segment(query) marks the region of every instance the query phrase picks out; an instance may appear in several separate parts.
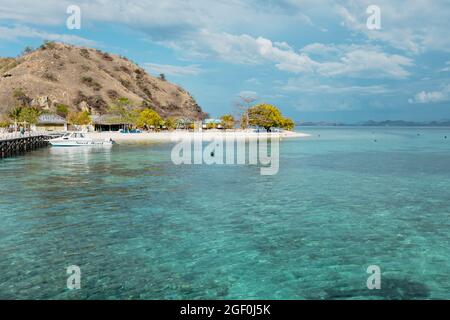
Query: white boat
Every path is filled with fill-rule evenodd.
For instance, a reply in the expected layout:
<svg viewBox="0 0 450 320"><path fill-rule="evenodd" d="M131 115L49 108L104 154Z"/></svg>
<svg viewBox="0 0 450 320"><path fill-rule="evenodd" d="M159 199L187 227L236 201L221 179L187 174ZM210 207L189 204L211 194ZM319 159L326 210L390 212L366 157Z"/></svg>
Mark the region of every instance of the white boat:
<svg viewBox="0 0 450 320"><path fill-rule="evenodd" d="M79 132L69 132L58 138L47 140L52 146L65 147L93 146L111 146L115 143L112 139L106 140L94 139L87 137L85 133Z"/></svg>

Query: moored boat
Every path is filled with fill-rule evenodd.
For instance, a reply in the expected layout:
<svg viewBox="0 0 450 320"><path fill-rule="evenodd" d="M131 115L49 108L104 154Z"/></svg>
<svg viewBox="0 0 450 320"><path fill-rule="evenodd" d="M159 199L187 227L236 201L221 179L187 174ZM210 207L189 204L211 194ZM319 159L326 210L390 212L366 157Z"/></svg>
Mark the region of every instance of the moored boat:
<svg viewBox="0 0 450 320"><path fill-rule="evenodd" d="M81 132L69 132L58 138L47 140L52 146L65 147L69 147L92 146L112 146L115 142L111 139L107 140L101 139L93 139L88 137L85 133Z"/></svg>

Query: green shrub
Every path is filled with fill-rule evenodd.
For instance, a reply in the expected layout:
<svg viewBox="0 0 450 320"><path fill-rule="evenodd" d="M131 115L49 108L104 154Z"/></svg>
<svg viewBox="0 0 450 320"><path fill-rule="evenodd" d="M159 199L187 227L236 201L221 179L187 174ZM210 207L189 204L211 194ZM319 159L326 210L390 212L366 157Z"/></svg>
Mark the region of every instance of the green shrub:
<svg viewBox="0 0 450 320"><path fill-rule="evenodd" d="M95 81L94 80L92 77L87 76L83 76L81 79L81 82L87 86L91 88L95 91L101 91L99 90L103 87L100 84Z"/></svg>
<svg viewBox="0 0 450 320"><path fill-rule="evenodd" d="M130 89L131 87L131 82L125 79L120 79L120 82L125 88Z"/></svg>
<svg viewBox="0 0 450 320"><path fill-rule="evenodd" d="M100 56L103 60L109 61L113 61L113 59L108 53L104 52L103 52L100 50L96 50L96 51Z"/></svg>
<svg viewBox="0 0 450 320"><path fill-rule="evenodd" d="M11 122L7 119L0 116L0 128L5 128L10 126Z"/></svg>
<svg viewBox="0 0 450 320"><path fill-rule="evenodd" d="M69 123L75 125L87 125L91 123L91 119L89 113L86 111L82 111L84 112L70 113L69 112L68 119Z"/></svg>
<svg viewBox="0 0 450 320"><path fill-rule="evenodd" d="M56 43L53 41L45 40L43 44L41 45L40 49L43 50L47 50L45 49L51 50L55 48L56 48Z"/></svg>
<svg viewBox="0 0 450 320"><path fill-rule="evenodd" d="M15 91L14 89L13 95L14 99L22 106L26 106L29 105L32 100L32 99L29 98L26 93L25 93L20 89L16 89Z"/></svg>
<svg viewBox="0 0 450 320"><path fill-rule="evenodd" d="M164 126L169 130L173 130L177 128L177 123L175 119L170 117L168 118L164 121Z"/></svg>
<svg viewBox="0 0 450 320"><path fill-rule="evenodd" d="M22 54L25 55L30 53L34 51L34 49L30 46L26 46L23 51Z"/></svg>
<svg viewBox="0 0 450 320"><path fill-rule="evenodd" d="M222 116L221 119L222 123L220 124L226 129L230 129L234 128L235 121L233 116L229 114Z"/></svg>
<svg viewBox="0 0 450 320"><path fill-rule="evenodd" d="M119 96L118 92L112 89L108 90L107 93L108 97L112 100L116 100L120 97Z"/></svg>
<svg viewBox="0 0 450 320"><path fill-rule="evenodd" d="M52 82L56 82L59 80L51 73L48 72L44 73L42 77L47 80Z"/></svg>
<svg viewBox="0 0 450 320"><path fill-rule="evenodd" d="M80 48L80 55L85 58L87 59L91 58L90 57L89 51L85 48L82 48L81 50Z"/></svg>
<svg viewBox="0 0 450 320"><path fill-rule="evenodd" d="M66 118L69 112L69 107L67 105L63 104L57 104L56 107L56 113L60 116Z"/></svg>

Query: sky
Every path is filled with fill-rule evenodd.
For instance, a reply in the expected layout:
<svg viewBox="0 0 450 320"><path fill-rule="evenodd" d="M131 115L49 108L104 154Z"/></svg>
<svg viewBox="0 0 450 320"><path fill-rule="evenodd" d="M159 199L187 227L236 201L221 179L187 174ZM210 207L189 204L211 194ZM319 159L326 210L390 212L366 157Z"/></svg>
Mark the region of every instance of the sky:
<svg viewBox="0 0 450 320"><path fill-rule="evenodd" d="M169 81L179 84L191 93L205 112L218 116L236 111L234 106L241 96L253 97L256 103L269 103L278 106L284 114L298 121L331 121L352 123L368 120L399 120L424 121L450 119L450 18L450 0L413 0L409 1L389 0L278 0L94 0L70 1L60 0L0 0L0 56L17 56L28 46L38 47L45 39L92 47L126 56L154 75L164 73ZM67 28L67 20L72 18L73 11L67 12L67 8L74 5L80 8L80 29ZM367 9L374 5L379 9L379 20L373 19L374 12Z"/></svg>

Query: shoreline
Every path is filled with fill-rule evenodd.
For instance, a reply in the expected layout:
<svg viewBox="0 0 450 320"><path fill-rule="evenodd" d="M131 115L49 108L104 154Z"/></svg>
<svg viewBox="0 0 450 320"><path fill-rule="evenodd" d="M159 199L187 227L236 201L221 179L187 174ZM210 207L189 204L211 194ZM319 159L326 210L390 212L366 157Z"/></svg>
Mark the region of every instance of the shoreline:
<svg viewBox="0 0 450 320"><path fill-rule="evenodd" d="M191 139L196 140L201 139L206 141L210 141L216 139L222 139L229 138L238 140L241 139L257 139L263 137L269 138L274 138L278 137L282 139L287 137L287 139L308 137L311 135L304 133L291 131L275 132L268 133L264 132L256 133L258 132L240 131L205 131L201 132L179 131L174 131L170 132L153 132L131 133L107 132L90 132L86 134L93 139L111 139L118 144L124 143L175 142L189 137Z"/></svg>

